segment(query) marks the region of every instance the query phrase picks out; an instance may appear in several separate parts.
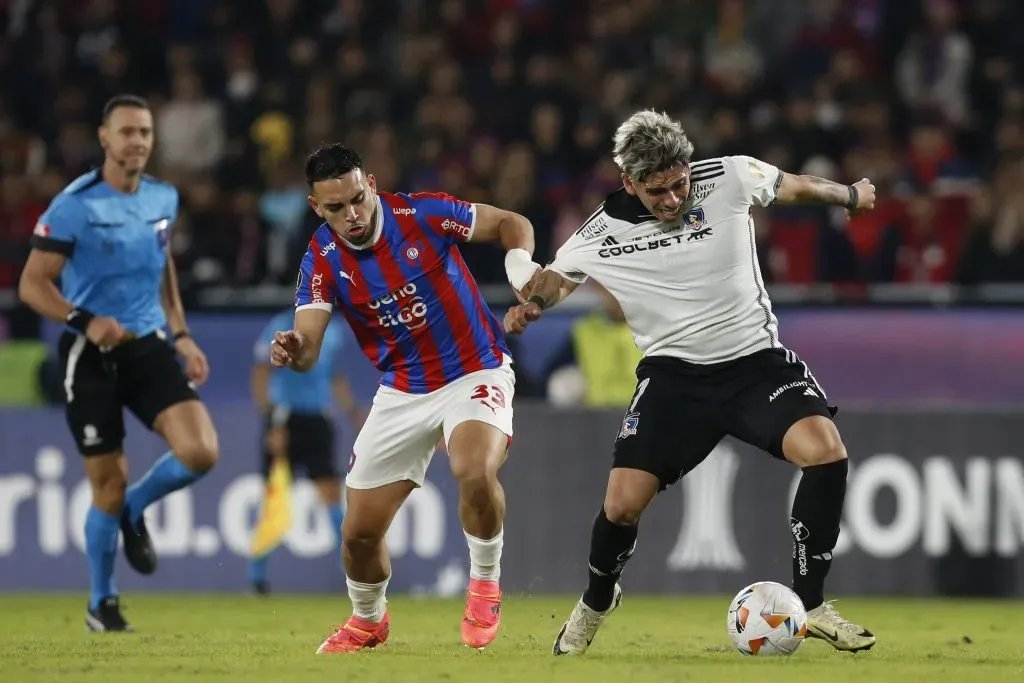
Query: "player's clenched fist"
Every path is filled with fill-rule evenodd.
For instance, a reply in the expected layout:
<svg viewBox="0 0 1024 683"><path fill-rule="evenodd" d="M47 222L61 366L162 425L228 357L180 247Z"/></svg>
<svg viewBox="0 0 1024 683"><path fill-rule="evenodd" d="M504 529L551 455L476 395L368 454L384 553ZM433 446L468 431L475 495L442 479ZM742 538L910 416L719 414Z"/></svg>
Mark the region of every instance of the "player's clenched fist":
<svg viewBox="0 0 1024 683"><path fill-rule="evenodd" d="M523 332L529 324L539 319L542 314L542 310L537 303L531 301L512 307L508 310L504 319L504 326L507 333L514 334L518 334Z"/></svg>
<svg viewBox="0 0 1024 683"><path fill-rule="evenodd" d="M304 344L305 338L301 334L294 330L276 332L274 339L271 345L271 362L274 367L286 367L291 365L300 353Z"/></svg>
<svg viewBox="0 0 1024 683"><path fill-rule="evenodd" d="M876 188L868 178L864 178L853 185L857 190L857 207L848 213L855 215L873 210L876 202Z"/></svg>

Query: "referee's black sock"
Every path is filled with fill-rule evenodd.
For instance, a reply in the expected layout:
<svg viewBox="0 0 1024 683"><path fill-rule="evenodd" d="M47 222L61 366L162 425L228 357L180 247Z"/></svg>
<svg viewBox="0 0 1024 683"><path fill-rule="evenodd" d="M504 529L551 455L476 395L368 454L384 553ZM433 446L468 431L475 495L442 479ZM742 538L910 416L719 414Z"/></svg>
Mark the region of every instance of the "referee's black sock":
<svg viewBox="0 0 1024 683"><path fill-rule="evenodd" d="M609 521L602 506L594 521L589 559L589 584L583 595L583 602L594 611L604 612L611 606L614 594L614 588L628 560L635 550L638 529L637 525L617 525Z"/></svg>
<svg viewBox="0 0 1024 683"><path fill-rule="evenodd" d="M794 540L793 561L793 589L802 600L806 609L811 610L821 605L824 600L824 583L832 562L832 556L838 537L845 496L849 461L845 459L821 465L805 467L794 500L791 518L791 529Z"/></svg>

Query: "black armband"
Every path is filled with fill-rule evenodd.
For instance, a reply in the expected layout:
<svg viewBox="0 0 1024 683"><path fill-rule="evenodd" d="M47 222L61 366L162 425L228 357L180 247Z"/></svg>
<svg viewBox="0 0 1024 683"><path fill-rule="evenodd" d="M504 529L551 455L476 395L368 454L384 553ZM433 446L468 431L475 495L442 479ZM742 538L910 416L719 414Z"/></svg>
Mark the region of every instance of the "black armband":
<svg viewBox="0 0 1024 683"><path fill-rule="evenodd" d="M534 303L543 310L545 308L546 302L545 298L539 295L533 295L528 298L526 303Z"/></svg>
<svg viewBox="0 0 1024 683"><path fill-rule="evenodd" d="M859 192L854 185L848 185L849 195L849 199L846 205L846 208L851 211L856 210L859 200Z"/></svg>
<svg viewBox="0 0 1024 683"><path fill-rule="evenodd" d="M189 338L192 336L188 330L183 330L173 334L173 341L176 342L184 338Z"/></svg>
<svg viewBox="0 0 1024 683"><path fill-rule="evenodd" d="M69 311L65 318L66 325L80 333L85 334L89 324L96 315L86 309L76 307Z"/></svg>

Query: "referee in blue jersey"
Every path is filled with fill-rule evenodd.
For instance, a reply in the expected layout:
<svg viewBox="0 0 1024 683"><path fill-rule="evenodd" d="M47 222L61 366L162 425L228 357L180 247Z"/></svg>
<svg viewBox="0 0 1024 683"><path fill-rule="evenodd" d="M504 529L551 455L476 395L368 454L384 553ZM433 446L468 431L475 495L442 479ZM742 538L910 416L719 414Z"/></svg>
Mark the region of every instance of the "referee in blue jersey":
<svg viewBox="0 0 1024 683"><path fill-rule="evenodd" d="M206 358L189 334L167 240L179 206L177 189L142 173L154 144L153 118L146 101L133 95L118 95L106 103L97 136L104 151L103 166L76 179L54 198L34 229L32 249L19 284L20 299L42 315L67 326L59 345L66 405L66 419L81 454L91 486L93 503L86 516L85 535L91 587L85 625L92 631L132 631L122 615L113 576L119 529L123 536L127 561L145 575L156 570L157 559L142 515L149 504L196 481L217 462L219 441L210 417L193 388L206 380L209 371ZM171 448L140 480L128 488L123 444L125 406L148 428L160 434ZM168 342L164 327L169 326L174 345ZM184 359L184 372L175 355Z"/></svg>
<svg viewBox="0 0 1024 683"><path fill-rule="evenodd" d="M346 342L344 324L337 319L332 320L325 331L319 363L305 374L285 368L275 368L270 365L270 348L277 332L289 329L293 326L294 310L290 308L273 317L255 345L251 384L254 402L264 418L262 471L266 479L266 490L259 520L253 535L248 579L255 593L269 593L267 558L286 536L292 522L290 490L293 469L304 471L316 488L320 502L326 507L337 543L340 548L343 516L341 504L341 480L335 461L335 440L334 413L337 407L343 411L353 429L358 430L365 418L339 362Z"/></svg>

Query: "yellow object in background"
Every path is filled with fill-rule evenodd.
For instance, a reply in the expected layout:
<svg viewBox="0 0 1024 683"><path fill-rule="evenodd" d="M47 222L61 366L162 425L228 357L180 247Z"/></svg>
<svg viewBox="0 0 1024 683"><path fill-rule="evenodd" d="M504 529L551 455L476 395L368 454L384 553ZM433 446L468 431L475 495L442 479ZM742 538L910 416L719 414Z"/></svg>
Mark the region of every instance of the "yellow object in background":
<svg viewBox="0 0 1024 683"><path fill-rule="evenodd" d="M45 343L35 340L13 340L0 343L0 405L10 407L20 406L24 407L44 405L45 401L39 379L40 368L48 356L49 348Z"/></svg>
<svg viewBox="0 0 1024 683"><path fill-rule="evenodd" d="M291 490L292 474L287 459L274 460L270 470L259 520L252 539L251 556L255 558L264 556L274 550L283 540L291 528L292 520Z"/></svg>

